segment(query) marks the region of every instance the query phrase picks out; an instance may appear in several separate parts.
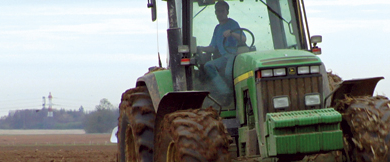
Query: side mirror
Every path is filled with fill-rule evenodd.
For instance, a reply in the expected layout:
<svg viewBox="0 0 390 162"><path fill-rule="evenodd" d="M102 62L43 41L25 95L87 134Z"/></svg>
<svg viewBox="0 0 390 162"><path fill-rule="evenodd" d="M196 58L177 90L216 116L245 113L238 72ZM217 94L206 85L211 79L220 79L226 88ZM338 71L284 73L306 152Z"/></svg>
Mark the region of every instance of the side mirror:
<svg viewBox="0 0 390 162"><path fill-rule="evenodd" d="M313 45L312 44L312 48L311 52L317 55L320 55L322 53L321 48L320 49L317 45L317 43L321 43L322 41L322 36L320 35L315 35L311 37L310 40Z"/></svg>
<svg viewBox="0 0 390 162"><path fill-rule="evenodd" d="M322 41L322 36L320 35L315 35L311 37L311 43L315 44L323 42Z"/></svg>
<svg viewBox="0 0 390 162"><path fill-rule="evenodd" d="M150 8L151 8L152 21L155 21L157 17L156 12L156 7L157 9L156 2L155 0L148 0L148 2L147 7Z"/></svg>

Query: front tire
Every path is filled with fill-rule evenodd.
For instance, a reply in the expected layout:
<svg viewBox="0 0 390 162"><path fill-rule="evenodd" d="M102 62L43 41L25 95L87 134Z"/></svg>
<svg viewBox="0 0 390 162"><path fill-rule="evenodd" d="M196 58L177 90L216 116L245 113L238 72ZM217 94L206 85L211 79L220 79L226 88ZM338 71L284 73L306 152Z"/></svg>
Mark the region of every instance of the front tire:
<svg viewBox="0 0 390 162"><path fill-rule="evenodd" d="M351 98L349 97L337 103L336 109L343 114L343 120L341 126L343 130L346 156L350 161L390 161L390 103L389 99L383 96L378 96L372 97L366 96L368 97L355 97Z"/></svg>
<svg viewBox="0 0 390 162"><path fill-rule="evenodd" d="M210 161L221 162L230 161L228 149L229 145L228 136L225 132L225 128L220 119L216 111L209 107L208 109L182 110L166 115L163 120L161 126L161 131L157 136L157 147L155 161L162 162L201 162Z"/></svg>
<svg viewBox="0 0 390 162"><path fill-rule="evenodd" d="M118 119L118 147L119 151L118 158L120 162L151 162L153 161L154 137L154 131L155 111L150 96L146 87L142 86L127 90L123 95L122 93L122 100L120 106L120 116Z"/></svg>

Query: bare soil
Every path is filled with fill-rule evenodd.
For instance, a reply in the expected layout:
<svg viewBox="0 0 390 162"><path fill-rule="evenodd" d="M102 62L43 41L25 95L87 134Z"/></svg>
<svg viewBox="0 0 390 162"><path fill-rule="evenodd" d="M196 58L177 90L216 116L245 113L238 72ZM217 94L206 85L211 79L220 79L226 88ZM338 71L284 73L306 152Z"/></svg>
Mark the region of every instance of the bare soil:
<svg viewBox="0 0 390 162"><path fill-rule="evenodd" d="M30 135L47 134L86 134L84 130L82 129L69 129L63 130L45 129L0 129L0 135Z"/></svg>
<svg viewBox="0 0 390 162"><path fill-rule="evenodd" d="M54 135L0 135L0 162L79 162L100 161L111 162L116 161L117 145L109 143L110 134L74 134L60 135L56 134Z"/></svg>

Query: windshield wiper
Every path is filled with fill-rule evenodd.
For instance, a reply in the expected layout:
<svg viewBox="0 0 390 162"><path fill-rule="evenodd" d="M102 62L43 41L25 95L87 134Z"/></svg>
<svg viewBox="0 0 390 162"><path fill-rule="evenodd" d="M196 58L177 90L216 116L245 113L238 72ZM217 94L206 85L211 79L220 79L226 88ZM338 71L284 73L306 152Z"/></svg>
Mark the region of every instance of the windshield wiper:
<svg viewBox="0 0 390 162"><path fill-rule="evenodd" d="M276 16L280 19L287 23L288 24L289 24L291 23L286 20L278 13L267 4L262 0L259 1L262 2L266 7L267 5L267 9L270 11Z"/></svg>
<svg viewBox="0 0 390 162"><path fill-rule="evenodd" d="M266 7L267 5L267 9L270 11L277 17L281 20L283 20L288 25L290 34L293 34L293 29L291 21L288 21L285 19L278 13L273 9L266 3L262 0L259 1L262 2Z"/></svg>
<svg viewBox="0 0 390 162"><path fill-rule="evenodd" d="M204 7L193 16L193 19L198 15L205 9L206 9L208 5L207 5Z"/></svg>

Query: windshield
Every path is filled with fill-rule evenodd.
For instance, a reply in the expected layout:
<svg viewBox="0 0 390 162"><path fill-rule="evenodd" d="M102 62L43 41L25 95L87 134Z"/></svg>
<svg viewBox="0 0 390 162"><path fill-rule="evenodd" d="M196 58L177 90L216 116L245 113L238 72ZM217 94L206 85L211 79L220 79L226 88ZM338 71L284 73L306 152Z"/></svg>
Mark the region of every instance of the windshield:
<svg viewBox="0 0 390 162"><path fill-rule="evenodd" d="M300 36L301 33L298 29L299 19L298 21L295 15L296 1L288 0L246 0L242 1L225 1L229 4L228 17L229 18L237 22L241 28L245 28L253 33L253 38L249 33L245 32L244 33L247 39L246 43L249 47L254 42L253 46L255 47L256 51L279 49L306 49L305 44L299 39L304 36ZM197 2L194 1L192 11L192 35L196 40L197 46L206 46L210 45L215 27L219 22L216 16L215 4L201 5Z"/></svg>
<svg viewBox="0 0 390 162"><path fill-rule="evenodd" d="M175 1L169 1L170 26L172 30L178 27L182 29L182 39L184 44L190 45L191 57L194 58L194 66L187 67L187 74L191 75L190 89L199 90L208 90L212 99L204 101L204 107L211 105L215 107L215 100L221 105L223 110L231 110L235 108L234 95L234 86L233 69L235 57L239 54L248 52L281 49L298 49L307 50L304 32L300 31L301 19L295 14L301 12L297 9L298 4L296 0L248 0L226 1L204 0L194 0L190 1L182 0L182 7ZM176 16L172 13L177 13L177 27L175 24ZM172 56L175 56L176 51L173 51ZM184 20L180 24L181 17Z"/></svg>

